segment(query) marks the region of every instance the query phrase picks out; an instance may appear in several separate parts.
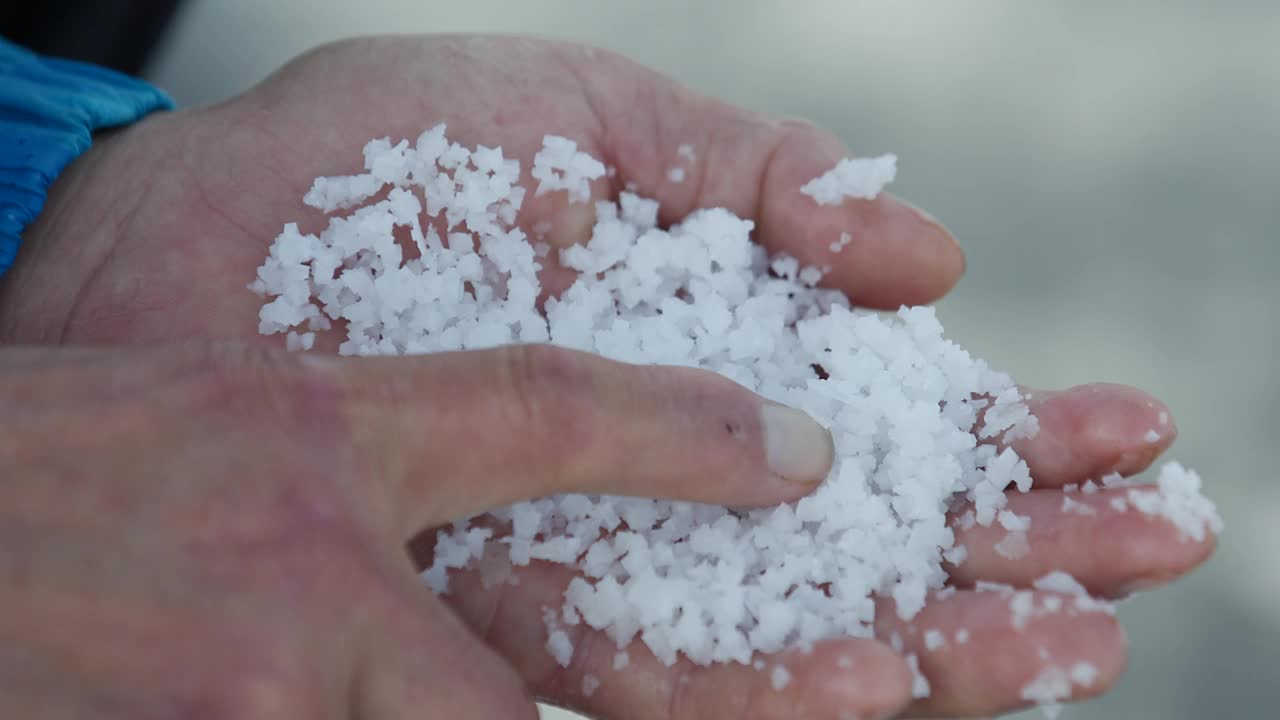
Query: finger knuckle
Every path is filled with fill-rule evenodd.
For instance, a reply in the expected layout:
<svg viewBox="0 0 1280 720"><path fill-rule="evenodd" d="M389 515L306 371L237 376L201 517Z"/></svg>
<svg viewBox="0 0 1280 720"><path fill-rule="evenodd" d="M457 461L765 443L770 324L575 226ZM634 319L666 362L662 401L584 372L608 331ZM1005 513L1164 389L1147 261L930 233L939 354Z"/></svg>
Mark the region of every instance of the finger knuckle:
<svg viewBox="0 0 1280 720"><path fill-rule="evenodd" d="M599 414L598 370L590 357L584 354L548 345L514 345L502 350L499 357L499 373L503 380L501 384L510 399L509 406L515 414L515 423L532 427L548 427L571 433L589 429L593 418Z"/></svg>
<svg viewBox="0 0 1280 720"><path fill-rule="evenodd" d="M307 362L297 353L290 353L261 345L236 342L210 342L193 345L180 355L183 372L195 403L202 409L233 413L247 420L267 417L295 421L299 427L306 427L326 416L325 408L336 409L336 399L340 388L335 374L324 372L319 363Z"/></svg>

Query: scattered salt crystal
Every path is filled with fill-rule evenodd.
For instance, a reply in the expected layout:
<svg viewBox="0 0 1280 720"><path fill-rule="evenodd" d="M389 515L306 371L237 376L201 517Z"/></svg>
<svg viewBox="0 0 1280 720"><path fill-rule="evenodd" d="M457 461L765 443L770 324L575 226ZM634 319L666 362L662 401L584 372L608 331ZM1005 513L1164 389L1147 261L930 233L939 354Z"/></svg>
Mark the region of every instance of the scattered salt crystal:
<svg viewBox="0 0 1280 720"><path fill-rule="evenodd" d="M681 183L684 181L686 174L686 170L682 167L670 167L667 172L667 177L670 182L677 183Z"/></svg>
<svg viewBox="0 0 1280 720"><path fill-rule="evenodd" d="M1034 596L1031 592L1021 591L1013 594L1010 600L1010 608L1012 615L1012 624L1014 628L1020 630L1024 628L1027 622L1034 614Z"/></svg>
<svg viewBox="0 0 1280 720"><path fill-rule="evenodd" d="M1160 435L1155 429L1150 429L1144 436L1144 440L1148 443L1157 443L1160 439Z"/></svg>
<svg viewBox="0 0 1280 720"><path fill-rule="evenodd" d="M945 638L939 630L934 629L930 629L925 632L924 636L925 646L927 650L932 651L936 650L945 644Z"/></svg>
<svg viewBox="0 0 1280 720"><path fill-rule="evenodd" d="M830 244L829 249L834 253L841 253L852 241L852 237L850 233L842 231L838 239Z"/></svg>
<svg viewBox="0 0 1280 720"><path fill-rule="evenodd" d="M896 155L887 154L879 157L869 158L846 158L839 161L835 167L821 176L810 181L801 188L801 192L811 197L820 205L837 205L846 197L865 199L873 199L880 193L884 186L893 181L896 175Z"/></svg>
<svg viewBox="0 0 1280 720"><path fill-rule="evenodd" d="M1064 495L1061 510L1064 513L1072 513L1089 516L1096 515L1096 510L1091 506L1081 502L1073 500L1070 496Z"/></svg>
<svg viewBox="0 0 1280 720"><path fill-rule="evenodd" d="M889 643L891 648L896 652L902 652L904 648L904 643L900 634L896 630L890 634Z"/></svg>
<svg viewBox="0 0 1280 720"><path fill-rule="evenodd" d="M1091 596L1083 585L1071 575L1062 571L1054 571L1034 581L1032 585L1035 589L1047 592L1054 592L1074 597L1073 605L1076 611L1088 613L1097 612L1114 615L1115 611L1114 604Z"/></svg>
<svg viewBox="0 0 1280 720"><path fill-rule="evenodd" d="M1071 697L1071 679L1065 671L1058 667L1052 666L1046 668L1020 689L1020 697L1025 701L1039 704L1045 716L1051 720L1057 718L1061 711L1060 701Z"/></svg>
<svg viewBox="0 0 1280 720"><path fill-rule="evenodd" d="M1157 477L1156 490L1133 488L1128 491L1128 500L1138 510L1146 514L1159 516L1171 522L1179 531L1179 539L1183 541L1191 540L1202 542L1209 533L1219 536L1223 529L1223 522L1213 503L1200 492L1201 480L1198 474L1176 462L1169 462L1162 467Z"/></svg>
<svg viewBox="0 0 1280 720"><path fill-rule="evenodd" d="M1125 512L1129 506L1124 497L1114 497L1110 499L1109 503L1112 509L1118 512Z"/></svg>
<svg viewBox="0 0 1280 720"><path fill-rule="evenodd" d="M752 663L752 668L758 671L765 669L765 662L761 659L755 659Z"/></svg>
<svg viewBox="0 0 1280 720"><path fill-rule="evenodd" d="M1083 687L1091 687L1097 679L1098 671L1095 666L1090 663L1081 661L1073 665L1070 671L1071 681L1076 685Z"/></svg>
<svg viewBox="0 0 1280 720"><path fill-rule="evenodd" d="M549 634L546 646L548 651L561 667L568 667L572 658L573 652L572 644L567 635L563 630L554 630Z"/></svg>
<svg viewBox="0 0 1280 720"><path fill-rule="evenodd" d="M1126 478L1118 472L1113 472L1103 476L1100 480L1101 487L1108 488L1124 487L1132 485L1134 482Z"/></svg>
<svg viewBox="0 0 1280 720"><path fill-rule="evenodd" d="M1003 528L1010 531L1024 531L1030 528L1031 522L1029 516L1020 516L1008 510L1002 510L997 517L998 521Z"/></svg>
<svg viewBox="0 0 1280 720"><path fill-rule="evenodd" d="M1081 490L1083 494L1093 494L1097 492L1099 488L1097 484L1092 480L1088 480L1082 485Z"/></svg>
<svg viewBox="0 0 1280 720"><path fill-rule="evenodd" d="M930 684L927 678L922 672L919 666L919 661L915 652L904 656L913 677L912 692L912 697L917 699L927 697L930 693Z"/></svg>
<svg viewBox="0 0 1280 720"><path fill-rule="evenodd" d="M1009 531L1004 538L994 545L994 550L1003 557L1010 560L1015 560L1025 556L1031 551L1027 533L1023 531Z"/></svg>
<svg viewBox="0 0 1280 720"><path fill-rule="evenodd" d="M955 632L955 642L958 644L966 644L970 638L970 634L969 630L965 628L961 628Z"/></svg>
<svg viewBox="0 0 1280 720"><path fill-rule="evenodd" d="M296 351L303 351L313 349L315 340L315 332L298 333L294 331L290 331L286 337L286 349L291 352Z"/></svg>
<svg viewBox="0 0 1280 720"><path fill-rule="evenodd" d="M594 675L588 673L583 675L581 689L584 697L591 697L600 686L600 680Z"/></svg>
<svg viewBox="0 0 1280 720"><path fill-rule="evenodd" d="M1087 590L1072 575L1062 571L1054 571L1032 582L1033 587L1038 590L1061 593L1071 595L1087 595Z"/></svg>
<svg viewBox="0 0 1280 720"><path fill-rule="evenodd" d="M956 545L948 550L944 551L942 555L944 560L948 563L954 566L958 566L964 563L968 558L968 548L964 545Z"/></svg>
<svg viewBox="0 0 1280 720"><path fill-rule="evenodd" d="M682 143L677 148L677 155L685 160L687 163L692 164L697 161L695 151L692 145L687 143Z"/></svg>
<svg viewBox="0 0 1280 720"><path fill-rule="evenodd" d="M578 151L576 142L559 136L545 135L542 148L535 156L531 174L539 183L534 195L540 196L550 191L565 189L571 202L586 202L590 197L590 182L603 176L606 172L603 163L584 152Z"/></svg>
<svg viewBox="0 0 1280 720"><path fill-rule="evenodd" d="M853 662L851 658L847 656L839 656L837 659L837 667L844 669L849 669L853 666Z"/></svg>
<svg viewBox="0 0 1280 720"><path fill-rule="evenodd" d="M1015 588L1011 585L1002 583L978 580L974 586L975 591L982 592L991 592L1003 594L1009 594L1015 592Z"/></svg>
<svg viewBox="0 0 1280 720"><path fill-rule="evenodd" d="M772 670L770 680L772 688L776 691L780 691L786 687L790 682L792 678L791 673L783 665L775 665Z"/></svg>
<svg viewBox="0 0 1280 720"><path fill-rule="evenodd" d="M1165 411L1161 411L1158 417L1158 421L1161 426L1167 425L1169 421L1169 414Z"/></svg>
<svg viewBox="0 0 1280 720"><path fill-rule="evenodd" d="M627 667L630 663L630 657L628 652L624 651L619 651L614 657L612 666L615 671L619 671Z"/></svg>
<svg viewBox="0 0 1280 720"><path fill-rule="evenodd" d="M1075 493L1079 491L1080 487L1078 483L1073 483L1071 484L1067 484L1063 486L1063 491L1066 493Z"/></svg>

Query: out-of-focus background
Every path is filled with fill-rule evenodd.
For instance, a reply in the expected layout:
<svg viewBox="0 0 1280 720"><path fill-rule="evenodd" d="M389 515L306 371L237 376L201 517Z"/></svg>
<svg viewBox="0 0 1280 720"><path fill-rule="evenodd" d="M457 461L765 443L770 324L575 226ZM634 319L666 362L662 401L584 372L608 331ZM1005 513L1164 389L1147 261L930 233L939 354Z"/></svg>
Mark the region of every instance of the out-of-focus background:
<svg viewBox="0 0 1280 720"><path fill-rule="evenodd" d="M779 2L434 2L427 0L191 0L183 6L147 74L186 105L212 102L236 93L307 47L346 35L387 32L521 32L581 41L621 51L710 94L756 109L806 117L835 130L859 153L898 152L901 170L894 191L937 214L954 230L969 254L968 276L939 308L952 337L1030 385L1059 386L1101 379L1130 383L1154 392L1170 404L1183 431L1172 455L1201 470L1228 523L1219 552L1203 571L1169 589L1136 599L1120 610L1132 640L1131 669L1112 694L1071 711L1073 718L1271 718L1280 670L1280 486L1274 479L1280 456L1277 431L1280 284L1274 279L1280 257L1280 8L1264 0L1243 3Z"/></svg>

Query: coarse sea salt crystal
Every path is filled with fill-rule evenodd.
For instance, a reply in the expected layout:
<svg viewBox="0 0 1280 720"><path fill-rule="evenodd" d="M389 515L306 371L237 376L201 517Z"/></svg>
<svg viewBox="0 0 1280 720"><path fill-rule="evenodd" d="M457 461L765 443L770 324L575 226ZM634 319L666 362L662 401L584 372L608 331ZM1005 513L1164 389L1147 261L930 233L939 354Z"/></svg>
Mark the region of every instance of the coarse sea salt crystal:
<svg viewBox="0 0 1280 720"><path fill-rule="evenodd" d="M559 136L545 135L542 148L535 156L531 174L534 179L539 181L535 194L539 196L553 190L567 190L570 201L585 202L590 198L590 182L604 176L606 172L603 163L584 152L578 150L576 142Z"/></svg>
<svg viewBox="0 0 1280 720"><path fill-rule="evenodd" d="M836 241L833 241L828 248L834 253L841 253L852 241L852 237L850 233L846 232L842 232Z"/></svg>
<svg viewBox="0 0 1280 720"><path fill-rule="evenodd" d="M945 645L945 637L938 629L927 629L924 635L926 650L933 651L938 649Z"/></svg>
<svg viewBox="0 0 1280 720"><path fill-rule="evenodd" d="M770 678L771 686L775 691L781 691L790 684L792 677L788 669L785 666L777 665L772 669Z"/></svg>
<svg viewBox="0 0 1280 720"><path fill-rule="evenodd" d="M842 636L871 637L876 598L894 598L900 617L909 621L947 580L941 557L959 564L965 552L946 523L949 511L961 500L973 504L955 527L1002 523L1025 529L1025 520L1006 512L1005 488L1031 489L1031 473L1016 452L989 443L1034 435L1037 425L1011 379L946 339L932 308L904 308L892 316L853 309L841 293L817 287L824 272L782 257L771 259L751 239L753 223L722 209L699 210L670 227L658 227L658 204L629 192L595 206L596 222L587 246L537 251L516 221L526 193L519 162L496 148L468 148L448 140L442 124L409 141L374 140L365 147L365 174L316 180L304 201L332 215L328 227L313 236L286 224L250 287L269 298L259 314L262 334L284 333L295 350L313 348L315 331L342 332L340 355L397 355L480 349L508 343L550 343L635 363L684 365L717 372L774 401L800 408L831 429L838 453L828 480L800 502L753 510L639 498L569 495L531 500L458 521L438 532L435 558L422 577L436 592L447 592L449 573L472 567L500 582L516 582L511 567L553 561L581 573L565 590L564 603L545 614L548 653L567 667L574 652L565 624L582 624L604 633L621 648L638 639L663 662L751 662L754 656ZM583 202L606 168L567 139L547 135L530 173L539 193L564 191L571 202ZM819 202L876 195L897 169L893 157L843 163L805 188ZM1170 474L1157 495L1129 501L1141 510L1179 518L1189 527L1216 527L1183 472ZM539 306L542 267L556 262L582 273L567 291ZM915 665L915 692L927 692L927 683ZM620 651L613 665L625 668L630 656ZM678 155L693 163L692 147Z"/></svg>
<svg viewBox="0 0 1280 720"><path fill-rule="evenodd" d="M904 656L912 676L912 697L917 699L928 697L931 690L930 684L927 678L920 669L918 656L914 652Z"/></svg>
<svg viewBox="0 0 1280 720"><path fill-rule="evenodd" d="M1157 477L1155 489L1132 488L1128 490L1127 498L1134 508L1146 514L1160 516L1172 523L1179 531L1179 540L1201 542L1210 534L1221 535L1224 524L1213 503L1200 492L1201 480L1198 474L1176 462L1169 462L1162 466Z"/></svg>
<svg viewBox="0 0 1280 720"><path fill-rule="evenodd" d="M801 187L801 192L811 197L820 205L837 205L845 198L874 199L884 187L895 179L897 170L897 157L891 153L877 157L867 158L846 158L839 161L836 166L821 176L810 181Z"/></svg>
<svg viewBox="0 0 1280 720"><path fill-rule="evenodd" d="M614 656L612 666L615 671L621 670L627 667L630 663L630 656L628 652L624 651L620 651Z"/></svg>

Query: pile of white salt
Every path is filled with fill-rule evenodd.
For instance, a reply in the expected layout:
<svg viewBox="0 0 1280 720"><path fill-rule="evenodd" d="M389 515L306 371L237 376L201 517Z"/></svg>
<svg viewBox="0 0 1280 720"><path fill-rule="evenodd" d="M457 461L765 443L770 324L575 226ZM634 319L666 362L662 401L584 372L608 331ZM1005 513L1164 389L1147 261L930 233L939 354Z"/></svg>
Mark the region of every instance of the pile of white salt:
<svg viewBox="0 0 1280 720"><path fill-rule="evenodd" d="M657 225L657 203L630 193L598 204L590 244L559 251L560 264L581 272L573 286L538 311L540 254L515 221L525 196L519 163L495 148L467 148L447 140L443 124L425 132L414 143L374 140L365 147L365 173L317 180L305 201L333 215L320 235L303 234L291 223L277 238L253 288L274 298L261 309L261 333L287 333L290 348L310 349L316 332L344 322L343 354L392 355L486 348L509 343L548 342L628 362L691 366L719 372L767 398L804 410L832 431L837 460L826 482L801 501L756 511L650 499L565 495L521 503L492 512L482 528L467 517L440 531L433 564L423 575L432 588L446 593L449 570L473 565L496 548L516 566L542 560L575 567L580 575L565 589L564 605L547 613L548 650L566 666L573 651L562 625L586 624L604 632L622 649L638 637L664 663L682 654L697 663L751 662L753 656L842 636L871 636L875 597L891 597L901 618L910 619L948 578L942 561L961 563L966 553L947 524L948 512L964 502L973 508L961 521L1004 526L1009 555L1024 553L1029 520L1005 510L1007 487L1027 493L1033 481L1023 460L998 443L1032 435L1038 427L1012 380L944 338L932 308L916 307L885 315L853 309L841 293L816 287L823 273L787 257L770 258L751 239L752 223L721 209L698 210L671 228ZM1195 474L1171 463L1153 490L1134 490L1133 507L1170 518L1192 539L1222 527ZM585 201L606 168L566 139L548 136L532 167L538 194L564 190L572 201ZM840 203L844 197L873 198L896 173L896 157L843 162L803 190L821 204ZM1088 670L1070 667L1027 688L1028 698L1050 702ZM682 145L679 162L692 167L694 148ZM413 245L407 252L393 235L406 229ZM851 241L843 233L831 243L837 252ZM772 671L775 686L789 678L783 669ZM1056 577L1049 586L1072 589Z"/></svg>

